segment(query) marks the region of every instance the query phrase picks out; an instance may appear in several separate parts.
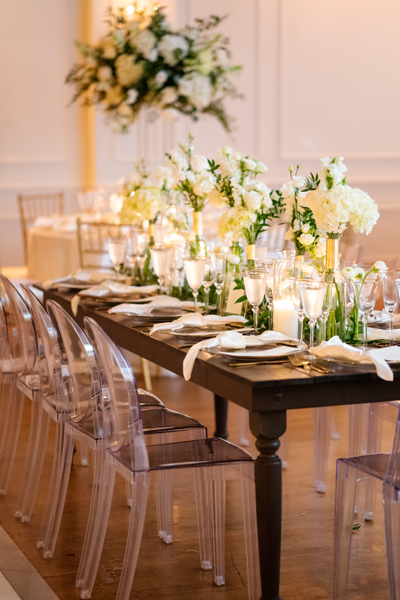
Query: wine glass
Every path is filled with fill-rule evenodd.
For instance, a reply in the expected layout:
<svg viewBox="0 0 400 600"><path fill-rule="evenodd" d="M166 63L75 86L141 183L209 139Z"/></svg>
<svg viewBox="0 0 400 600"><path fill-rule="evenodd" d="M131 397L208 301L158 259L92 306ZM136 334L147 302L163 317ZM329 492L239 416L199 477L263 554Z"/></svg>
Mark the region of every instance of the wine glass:
<svg viewBox="0 0 400 600"><path fill-rule="evenodd" d="M394 313L397 306L398 299L397 288L398 279L399 275L398 271L389 269L382 272L381 277L383 285L383 296L385 307L389 317L389 344L393 346L393 327Z"/></svg>
<svg viewBox="0 0 400 600"><path fill-rule="evenodd" d="M214 258L211 254L206 260L205 271L203 283L204 288L205 292L205 306L204 313L207 314L209 310L209 295L210 289L216 278L214 263Z"/></svg>
<svg viewBox="0 0 400 600"><path fill-rule="evenodd" d="M184 258L184 245L180 243L178 244L174 244L173 253L173 263L170 271L170 275L171 287L173 281L174 273L178 273L177 280L179 291L179 297L181 297L182 289L182 277L184 269L183 256Z"/></svg>
<svg viewBox="0 0 400 600"><path fill-rule="evenodd" d="M150 248L154 271L158 278L160 289L159 291L162 295L162 289L164 285L165 278L168 273L170 265L172 254L172 248L160 245Z"/></svg>
<svg viewBox="0 0 400 600"><path fill-rule="evenodd" d="M363 321L363 349L366 350L367 348L367 330L368 318L373 309L375 305L377 293L378 286L378 282L379 281L367 278L366 280L361 283L359 293L358 299L359 307L359 312L361 313Z"/></svg>
<svg viewBox="0 0 400 600"><path fill-rule="evenodd" d="M301 298L305 315L308 317L310 329L310 340L309 347L314 347L314 329L316 321L321 314L326 295L327 283L320 282L313 280L304 280L300 287Z"/></svg>
<svg viewBox="0 0 400 600"><path fill-rule="evenodd" d="M204 252L204 248L196 243L196 241L188 241L185 246L184 257L184 264L185 272L188 283L192 290L194 298L194 312L197 312L197 303L198 291L203 282L206 265L206 256Z"/></svg>
<svg viewBox="0 0 400 600"><path fill-rule="evenodd" d="M254 332L257 336L258 326L258 317L259 307L264 298L267 284L268 273L264 265L261 265L253 267L245 268L243 271L243 279L247 298L252 307L254 318Z"/></svg>
<svg viewBox="0 0 400 600"><path fill-rule="evenodd" d="M301 293L300 289L303 281L300 277L294 277L290 278L293 304L298 316L299 324L299 341L303 341L303 332L304 312Z"/></svg>
<svg viewBox="0 0 400 600"><path fill-rule="evenodd" d="M120 269L121 265L123 265L125 257L126 240L126 236L110 236L108 239L108 251L110 259L116 272L116 277L117 283L119 280Z"/></svg>
<svg viewBox="0 0 400 600"><path fill-rule="evenodd" d="M224 252L214 251L212 254L213 258L215 278L214 282L216 287L217 301L217 314L219 314L220 307L221 303L221 297L222 289L225 279L225 264L224 260L225 254Z"/></svg>
<svg viewBox="0 0 400 600"><path fill-rule="evenodd" d="M131 231L127 237L126 242L126 254L131 271L131 277L132 283L136 278L136 272L138 255L137 244L137 236L135 231Z"/></svg>
<svg viewBox="0 0 400 600"><path fill-rule="evenodd" d="M136 232L136 240L137 260L139 267L139 276L141 280L144 278L144 274L143 270L146 259L149 240L148 234L142 231L138 231L140 232Z"/></svg>

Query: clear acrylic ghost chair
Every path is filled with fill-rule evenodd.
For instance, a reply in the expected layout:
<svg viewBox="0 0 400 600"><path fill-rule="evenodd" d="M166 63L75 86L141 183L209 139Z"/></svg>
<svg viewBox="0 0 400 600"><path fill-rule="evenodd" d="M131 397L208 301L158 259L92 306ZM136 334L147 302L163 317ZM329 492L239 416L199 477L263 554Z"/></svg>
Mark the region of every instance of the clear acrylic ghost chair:
<svg viewBox="0 0 400 600"><path fill-rule="evenodd" d="M35 332L30 312L22 297L5 276L0 275L0 297L4 312L7 330L8 346L8 358L2 363L4 388L3 393L4 416L2 436L0 447L1 466L0 471L0 495L6 494L17 447L21 422L24 397L28 396L32 401L31 406L31 431L36 427L40 411L39 401L40 395L39 377L36 368L37 345ZM27 458L32 451L33 439L30 434L28 443ZM22 485L24 485L27 471L27 463L25 463Z"/></svg>
<svg viewBox="0 0 400 600"><path fill-rule="evenodd" d="M86 334L66 311L54 301L47 301L47 308L58 330L68 369L68 379L64 379L62 392L68 400L68 419L64 423L62 443L55 454L50 484L50 491L47 501L40 535L36 546L44 548L44 558L50 558L53 554L61 521L70 474L74 441L79 440L80 444L93 450L94 462L94 483L86 537L81 562L85 563L86 550L93 526L93 517L97 513L98 491L104 465L103 427L100 394L107 398L108 388L103 371L98 363ZM144 414L145 433L150 441L164 441L164 437L172 438L176 436L180 439L205 438L206 430L203 425L194 419L167 409L159 405L147 405ZM160 489L161 505L158 509L159 535L169 543L172 539L172 499ZM143 391L139 398L155 403L158 399ZM168 482L164 482L163 487L168 489ZM81 569L77 574L80 581Z"/></svg>
<svg viewBox="0 0 400 600"><path fill-rule="evenodd" d="M390 598L394 600L400 600L400 547L399 543L400 533L400 410L397 415L396 429L391 453L376 453L337 460L335 515L334 538L333 584L332 595L332 600L342 600L346 597L352 534L357 483L363 479L373 478L383 483L383 502L385 522L386 553L388 566Z"/></svg>
<svg viewBox="0 0 400 600"><path fill-rule="evenodd" d="M143 435L143 429L134 376L130 367L122 353L94 320L85 317L85 325L96 352L105 368L109 391L108 399L103 405L104 430L106 438L106 465L101 483L99 507L86 568L81 587L81 598L89 598L93 588L103 546L110 511L116 471L131 483L133 500L125 555L116 600L125 600L129 598L138 556L146 511L150 472L169 471L175 480L193 480L195 485L200 547L200 565L211 562L211 540L213 536L215 584L222 585L225 581L225 569L224 565L225 543L224 527L225 517L225 488L227 479L238 479L242 485L246 554L247 558L248 590L250 600L258 600L261 593L260 585L255 506L254 471L254 461L246 451L222 439L206 439L183 442L146 446Z"/></svg>

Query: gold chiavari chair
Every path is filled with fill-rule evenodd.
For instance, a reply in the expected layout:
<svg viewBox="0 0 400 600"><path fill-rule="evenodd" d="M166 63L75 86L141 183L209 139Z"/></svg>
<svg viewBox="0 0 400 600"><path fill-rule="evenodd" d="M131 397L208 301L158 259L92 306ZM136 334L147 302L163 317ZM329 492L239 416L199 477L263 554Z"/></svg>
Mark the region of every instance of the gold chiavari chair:
<svg viewBox="0 0 400 600"><path fill-rule="evenodd" d="M79 253L80 265L81 269L112 270L112 265L108 255L107 243L107 239L111 236L123 235L130 230L129 226L107 222L95 221L84 221L77 219L77 230ZM141 359L143 375L146 389L150 392L152 389L150 370L150 363L145 359Z"/></svg>
<svg viewBox="0 0 400 600"><path fill-rule="evenodd" d="M27 236L29 227L31 226L38 217L58 215L61 216L64 214L64 194L62 192L58 193L38 194L28 195L22 194L18 195L18 206L20 218L23 240L25 264L27 264Z"/></svg>

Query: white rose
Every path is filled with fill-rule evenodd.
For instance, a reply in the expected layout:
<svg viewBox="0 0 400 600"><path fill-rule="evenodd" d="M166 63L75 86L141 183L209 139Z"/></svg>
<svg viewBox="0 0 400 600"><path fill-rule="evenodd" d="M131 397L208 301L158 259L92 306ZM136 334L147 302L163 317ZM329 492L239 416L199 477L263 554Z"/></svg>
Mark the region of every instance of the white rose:
<svg viewBox="0 0 400 600"><path fill-rule="evenodd" d="M241 160L241 153L237 152L236 152L232 154L232 159L238 162Z"/></svg>
<svg viewBox="0 0 400 600"><path fill-rule="evenodd" d="M209 165L206 157L202 156L195 156L191 158L191 167L193 171L199 173L201 172L209 169Z"/></svg>
<svg viewBox="0 0 400 600"><path fill-rule="evenodd" d="M187 40L183 37L179 35L174 35L168 34L163 37L159 43L158 48L160 53L168 64L172 66L176 65L180 60L186 56L189 48Z"/></svg>
<svg viewBox="0 0 400 600"><path fill-rule="evenodd" d="M99 67L97 71L97 78L101 81L107 81L111 79L112 77L112 69L108 66L104 65L100 67Z"/></svg>
<svg viewBox="0 0 400 600"><path fill-rule="evenodd" d="M310 225L307 223L306 223L301 226L301 231L304 233L308 233L310 229Z"/></svg>
<svg viewBox="0 0 400 600"><path fill-rule="evenodd" d="M244 166L246 170L250 171L254 171L257 165L256 161L255 161L251 159L245 159L244 162Z"/></svg>
<svg viewBox="0 0 400 600"><path fill-rule="evenodd" d="M277 201L281 198L280 197L276 191L273 191L271 195L272 196L270 196L273 201Z"/></svg>
<svg viewBox="0 0 400 600"><path fill-rule="evenodd" d="M355 274L354 269L351 267L344 267L346 268L342 269L342 273L343 277L347 280L352 280Z"/></svg>
<svg viewBox="0 0 400 600"><path fill-rule="evenodd" d="M255 191L251 191L249 192L245 192L243 196L243 199L247 208L250 210L255 211L259 210L261 207L262 196L257 192Z"/></svg>
<svg viewBox="0 0 400 600"><path fill-rule="evenodd" d="M254 170L255 173L259 173L262 174L268 171L268 169L266 165L258 161Z"/></svg>
<svg viewBox="0 0 400 600"><path fill-rule="evenodd" d="M168 77L167 73L164 71L159 71L154 79L154 80L157 85L157 87L160 87L161 86L167 81Z"/></svg>
<svg viewBox="0 0 400 600"><path fill-rule="evenodd" d="M131 89L128 91L127 102L129 104L134 104L136 101L139 94L139 92L135 89Z"/></svg>
<svg viewBox="0 0 400 600"><path fill-rule="evenodd" d="M202 197L209 194L213 188L215 183L215 180L211 173L206 171L201 172L203 173L196 173L193 178L193 191L197 196Z"/></svg>
<svg viewBox="0 0 400 600"><path fill-rule="evenodd" d="M229 158L230 156L233 152L233 148L232 148L228 146L224 146L221 150L221 154Z"/></svg>
<svg viewBox="0 0 400 600"><path fill-rule="evenodd" d="M310 246L314 241L314 236L310 235L312 234L306 234L304 233L298 237L298 239L302 245L306 246Z"/></svg>
<svg viewBox="0 0 400 600"><path fill-rule="evenodd" d="M293 176L291 180L292 187L297 189L302 187L306 182L304 177L300 176Z"/></svg>

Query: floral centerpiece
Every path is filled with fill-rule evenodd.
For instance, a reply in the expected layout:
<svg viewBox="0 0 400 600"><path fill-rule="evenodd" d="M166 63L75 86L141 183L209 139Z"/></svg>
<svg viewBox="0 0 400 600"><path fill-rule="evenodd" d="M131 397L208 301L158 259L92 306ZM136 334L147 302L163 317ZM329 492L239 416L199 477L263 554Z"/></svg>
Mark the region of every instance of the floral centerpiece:
<svg viewBox="0 0 400 600"><path fill-rule="evenodd" d="M234 152L232 148L226 146L220 152L219 165L214 161L210 161L211 170L215 178L215 184L208 197L211 204L216 207L227 206L228 210L219 219L219 234L223 239L238 243L243 236L246 240L248 245L247 258L252 261L255 257L255 244L258 237L270 224L272 220L278 217L284 210L283 201L280 193L272 190L262 181L256 181L257 176L266 172L268 168L258 160L247 157L242 157L239 152Z"/></svg>
<svg viewBox="0 0 400 600"><path fill-rule="evenodd" d="M75 43L84 60L74 65L66 77L66 82L75 85L75 93L72 103L81 97L84 105L100 105L106 114L124 130L130 126L144 106L150 107L154 116L162 112L165 118L174 119L180 114L188 115L195 121L202 113L216 116L226 130L230 130L230 119L223 104L225 96L238 96L229 75L242 67L229 65L228 40L220 34L209 35L209 31L219 25L222 19L216 16L205 19L196 19L196 24L181 31L173 31L162 9L156 4L151 16L136 10L133 14L134 18L129 19L122 7L115 12L110 8L108 15L108 32L97 44Z"/></svg>
<svg viewBox="0 0 400 600"><path fill-rule="evenodd" d="M344 329L345 316L344 289L343 277L338 270L339 264L339 239L349 222L355 232L369 234L379 218L378 206L367 193L357 188L352 188L347 185L345 174L347 170L342 157L336 157L332 159L326 157L321 159L323 167L320 178L311 174L304 189L307 193L301 201L301 205L311 210L318 230L325 232L327 238L326 243L326 279L329 284L327 293L329 297L329 313L327 325L327 338L339 334L343 340L345 334Z"/></svg>

